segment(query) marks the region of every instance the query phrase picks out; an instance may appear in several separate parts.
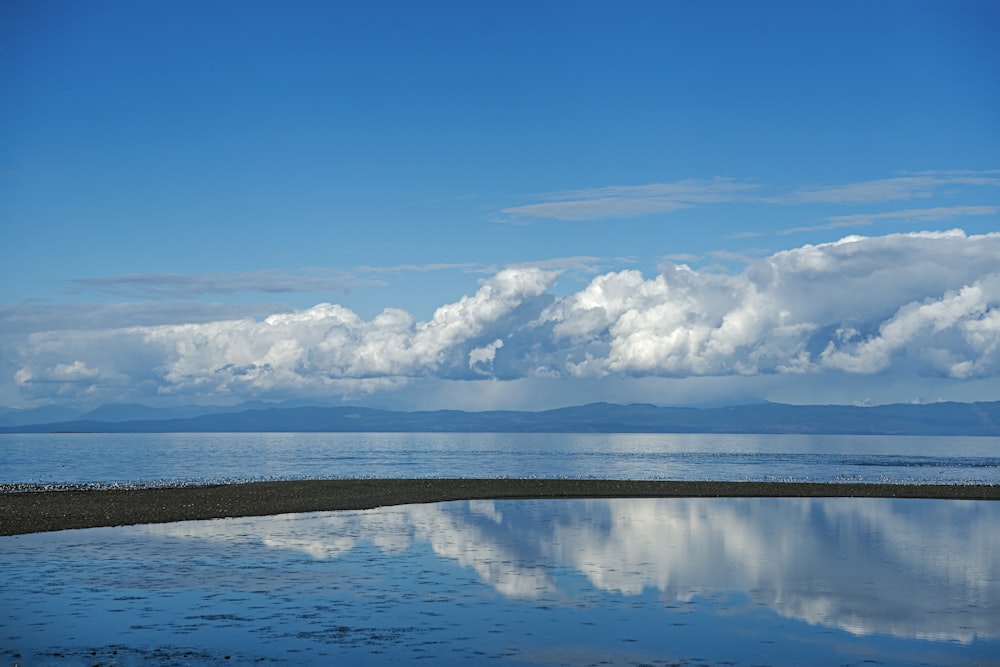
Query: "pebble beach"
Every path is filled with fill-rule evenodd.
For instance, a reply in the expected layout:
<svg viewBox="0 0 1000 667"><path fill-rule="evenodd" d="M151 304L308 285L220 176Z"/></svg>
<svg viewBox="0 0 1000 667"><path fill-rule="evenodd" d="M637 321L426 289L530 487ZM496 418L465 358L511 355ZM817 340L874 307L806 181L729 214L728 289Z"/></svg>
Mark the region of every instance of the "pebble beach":
<svg viewBox="0 0 1000 667"><path fill-rule="evenodd" d="M0 487L0 535L13 535L71 529L323 511L368 509L383 506L462 500L536 498L743 497L841 497L924 498L970 500L1000 500L1000 487L992 485L770 482L665 481L541 479L356 479L271 481L195 486L102 489L65 487L55 490L29 485Z"/></svg>

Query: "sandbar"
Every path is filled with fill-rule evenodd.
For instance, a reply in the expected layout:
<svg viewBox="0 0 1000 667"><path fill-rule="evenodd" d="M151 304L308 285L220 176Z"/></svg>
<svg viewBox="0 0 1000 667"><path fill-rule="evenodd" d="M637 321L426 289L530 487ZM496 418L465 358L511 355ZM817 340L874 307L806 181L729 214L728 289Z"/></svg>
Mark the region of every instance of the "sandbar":
<svg viewBox="0 0 1000 667"><path fill-rule="evenodd" d="M325 511L370 509L382 506L478 499L740 497L817 497L916 498L976 500L1000 500L1000 486L979 485L779 482L653 481L629 480L487 478L483 479L413 478L409 479L352 479L273 481L197 486L111 490L28 491L0 493L0 536L72 529Z"/></svg>

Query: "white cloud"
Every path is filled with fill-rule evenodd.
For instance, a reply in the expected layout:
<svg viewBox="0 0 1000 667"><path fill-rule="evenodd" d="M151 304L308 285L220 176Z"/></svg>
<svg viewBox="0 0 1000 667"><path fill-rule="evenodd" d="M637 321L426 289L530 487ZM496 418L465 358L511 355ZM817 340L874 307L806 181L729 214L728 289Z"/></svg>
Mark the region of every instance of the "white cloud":
<svg viewBox="0 0 1000 667"><path fill-rule="evenodd" d="M475 348L469 352L469 367L474 370L489 374L498 349L503 348L503 340L497 339L491 343L483 347Z"/></svg>
<svg viewBox="0 0 1000 667"><path fill-rule="evenodd" d="M582 291L553 305L546 314L554 322L553 335L571 350L565 368L574 374L603 376L613 374L714 375L808 372L830 367L855 374L883 371L904 352L912 353L906 361L928 372L956 375L962 367L969 376L991 373L996 364L996 350L989 345L992 319L982 317L1000 307L1000 295L994 286L999 269L1000 235L969 237L957 232L846 238L838 242L784 251L752 263L738 276L695 271L685 266L667 266L659 276L648 280L635 271L600 276ZM954 356L947 369L928 358L921 364L912 345L941 345ZM837 332L850 328L873 333L861 340L842 340ZM941 300L941 306L920 305L926 300Z"/></svg>
<svg viewBox="0 0 1000 667"><path fill-rule="evenodd" d="M596 273L609 263L609 258L591 256L573 256L567 257L547 258L549 259L515 263L508 268L536 268L548 271L564 272L569 271L590 274ZM615 258L616 263L631 261L627 258Z"/></svg>
<svg viewBox="0 0 1000 667"><path fill-rule="evenodd" d="M68 383L91 383L101 377L100 371L90 367L84 362L78 360L71 363L57 363L51 367L43 368L33 373L23 368L17 372L16 377L19 382L41 382L57 384Z"/></svg>
<svg viewBox="0 0 1000 667"><path fill-rule="evenodd" d="M855 335L843 337L840 346L831 341L820 357L822 365L856 373L875 373L889 368L894 356L905 350L912 350L937 370L949 376L962 378L992 374L998 371L997 343L1000 337L1000 274L992 274L956 291L949 290L942 298L906 304L878 328L878 333L863 339Z"/></svg>
<svg viewBox="0 0 1000 667"><path fill-rule="evenodd" d="M76 355L103 377L127 375L147 391L176 394L241 396L290 393L355 393L395 387L407 377L454 372L456 359L468 360L466 348L479 347L484 333L494 327L511 325L504 320L520 307L543 295L554 280L554 274L536 269L506 270L483 282L475 294L438 308L428 322L417 322L406 310L388 309L367 322L350 310L335 304L321 304L307 310L273 315L263 320L244 319L192 324L133 327L110 330L55 331L32 334L21 352L24 361L16 377L24 394L33 398L52 394L55 382L62 393L71 389L45 369L56 368L64 355ZM532 319L542 309L540 304L525 318Z"/></svg>
<svg viewBox="0 0 1000 667"><path fill-rule="evenodd" d="M438 308L427 321L417 321L407 310L387 309L368 321L343 306L328 304L266 317L192 323L38 332L7 348L21 392L27 398L80 395L135 399L160 393L184 397L315 396L356 396L428 381L462 381L465 393L501 396L507 384L519 382L538 388L558 382L605 382L635 377L684 378L817 377L831 387L850 376L924 377L969 382L1000 378L1000 234L970 236L958 230L869 237L851 236L832 243L799 247L749 261L744 271L731 274L667 263L651 278L636 270L601 273L577 292L558 298L550 292L559 273L526 266L506 269L481 282L476 293Z"/></svg>

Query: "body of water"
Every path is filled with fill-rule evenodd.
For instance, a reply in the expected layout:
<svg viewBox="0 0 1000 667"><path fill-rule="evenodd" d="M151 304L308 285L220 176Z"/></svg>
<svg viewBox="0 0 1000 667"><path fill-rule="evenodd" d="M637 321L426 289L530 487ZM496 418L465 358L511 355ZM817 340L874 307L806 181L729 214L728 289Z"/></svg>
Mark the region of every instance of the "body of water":
<svg viewBox="0 0 1000 667"><path fill-rule="evenodd" d="M411 664L420 660L437 665L1000 665L1000 502L834 498L671 498L635 499L465 501L351 511L62 531L0 538L0 664L23 665ZM1000 438L647 434L309 434L69 434L0 436L0 486L161 485L264 479L389 477L541 477L699 480L761 480L1000 484Z"/></svg>
<svg viewBox="0 0 1000 667"><path fill-rule="evenodd" d="M1000 502L883 499L670 499L464 501L353 511L81 530L0 538L0 572L4 601L0 614L0 659L4 664L47 665L415 664L454 665L997 665L1000 644Z"/></svg>
<svg viewBox="0 0 1000 667"><path fill-rule="evenodd" d="M392 477L521 477L703 480L734 481L753 480L1000 484L1000 437L651 434L308 433L212 434L76 434L0 435L0 484L161 484L268 479Z"/></svg>

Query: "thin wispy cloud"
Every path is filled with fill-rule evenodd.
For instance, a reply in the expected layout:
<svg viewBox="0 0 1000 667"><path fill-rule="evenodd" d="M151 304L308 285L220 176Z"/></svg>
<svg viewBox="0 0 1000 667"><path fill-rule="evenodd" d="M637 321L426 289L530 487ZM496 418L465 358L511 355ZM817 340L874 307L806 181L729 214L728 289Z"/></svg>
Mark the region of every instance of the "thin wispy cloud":
<svg viewBox="0 0 1000 667"><path fill-rule="evenodd" d="M943 171L923 172L897 177L846 184L803 188L766 200L776 203L792 204L798 203L859 204L927 198L941 194L942 189L960 186L987 187L1000 187L1000 171L996 170L981 171Z"/></svg>
<svg viewBox="0 0 1000 667"><path fill-rule="evenodd" d="M79 291L89 291L129 298L158 299L193 299L208 295L230 295L244 293L297 293L346 292L361 286L383 286L385 282L369 279L362 279L348 274L319 271L308 271L293 273L275 270L261 270L246 272L222 272L185 274L173 273L130 274L104 277L77 279L69 282L72 290Z"/></svg>
<svg viewBox="0 0 1000 667"><path fill-rule="evenodd" d="M515 219L526 217L545 218L568 221L583 221L610 218L633 217L655 213L663 213L692 207L697 204L718 203L737 200L744 194L756 188L755 184L728 178L717 178L706 180L689 179L670 183L655 183L640 185L621 185L572 190L538 195L544 202L505 208L500 212Z"/></svg>
<svg viewBox="0 0 1000 667"><path fill-rule="evenodd" d="M439 263L417 264L401 264L386 266L378 266L364 265L355 267L354 271L361 273L388 274L396 274L416 272L417 273L426 273L440 271L458 270L468 272L475 272L479 271L483 268L481 264L470 262L464 262L462 263Z"/></svg>
<svg viewBox="0 0 1000 667"><path fill-rule="evenodd" d="M612 262L618 264L634 261L629 258L613 258L590 256L575 256L571 257L564 257L550 258L536 261L520 262L509 265L509 268L527 269L534 268L543 270L560 272L567 271L575 271L587 273L596 273L607 267Z"/></svg>
<svg viewBox="0 0 1000 667"><path fill-rule="evenodd" d="M279 303L224 303L189 300L162 300L124 301L109 303L87 302L70 303L44 302L32 302L13 305L0 304L0 335L22 335L37 331L106 329L169 324L184 324L241 319L248 317L259 318L291 310L289 306Z"/></svg>
<svg viewBox="0 0 1000 667"><path fill-rule="evenodd" d="M698 255L687 253L675 253L664 256L664 259L671 262L686 263L691 263L699 261L702 258Z"/></svg>
<svg viewBox="0 0 1000 667"><path fill-rule="evenodd" d="M925 209L910 209L899 211L874 214L858 214L842 216L833 216L828 220L841 226L845 224L866 225L881 221L893 221L934 222L953 219L964 216L992 215L997 213L1000 207L996 206L956 206L952 207L937 207Z"/></svg>
<svg viewBox="0 0 1000 667"><path fill-rule="evenodd" d="M911 209L871 214L856 214L840 216L830 216L826 224L811 226L798 227L776 231L780 235L784 235L796 233L864 226L868 226L880 222L911 222L916 223L939 222L965 216L993 215L1000 211L1000 206L955 206L953 207L938 207L923 209Z"/></svg>
<svg viewBox="0 0 1000 667"><path fill-rule="evenodd" d="M691 179L673 182L599 187L540 194L533 197L543 201L502 209L502 222L522 223L529 218L542 218L567 221L584 221L642 216L655 213L666 213L708 204L738 203L766 205L863 204L924 199L961 192L965 188L1000 187L1000 170L978 171L931 171L846 184L811 186L770 194L759 183L731 178ZM754 236L755 232L749 231L734 238ZM949 207L954 210L990 207ZM970 212L955 215L971 215L986 214Z"/></svg>
<svg viewBox="0 0 1000 667"><path fill-rule="evenodd" d="M749 263L768 253L768 249L750 248L742 252L738 252L721 250L709 252L710 257L726 262Z"/></svg>
<svg viewBox="0 0 1000 667"><path fill-rule="evenodd" d="M69 280L67 291L76 293L91 292L132 299L146 299L152 302L171 300L193 300L205 296L218 296L251 293L287 294L292 293L344 293L360 287L385 287L388 283L380 278L367 276L397 276L408 273L428 273L442 271L457 271L468 274L495 274L507 268L528 269L540 269L556 273L572 272L580 274L594 274L605 269L611 264L627 264L635 259L618 257L572 256L513 263L502 266L470 262L452 263L404 264L381 266L362 265L346 271L326 270L304 270L300 272L289 272L274 270L222 273L163 273L133 274Z"/></svg>
<svg viewBox="0 0 1000 667"><path fill-rule="evenodd" d="M612 218L635 217L656 213L661 213L690 208L690 204L664 198L650 197L587 199L572 201L550 202L507 208L501 212L507 215L555 219L565 221L581 221Z"/></svg>

